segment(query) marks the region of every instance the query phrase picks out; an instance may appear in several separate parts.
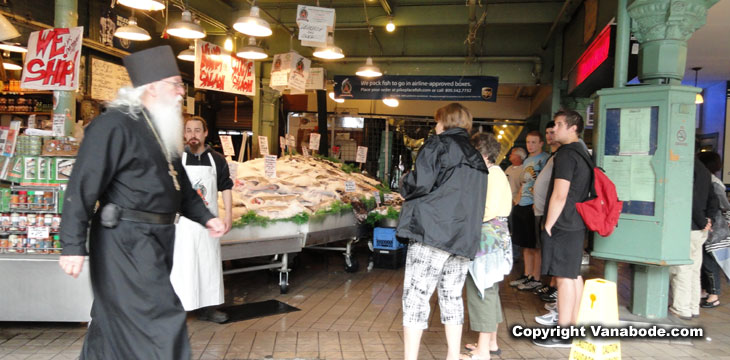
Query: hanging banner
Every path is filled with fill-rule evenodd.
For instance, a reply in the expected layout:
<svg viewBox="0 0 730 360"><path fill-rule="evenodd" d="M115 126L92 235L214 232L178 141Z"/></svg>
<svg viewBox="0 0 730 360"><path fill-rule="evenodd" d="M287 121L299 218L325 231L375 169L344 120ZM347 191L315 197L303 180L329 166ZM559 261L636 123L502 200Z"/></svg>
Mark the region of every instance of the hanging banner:
<svg viewBox="0 0 730 360"><path fill-rule="evenodd" d="M28 46L21 81L21 88L41 90L77 90L79 86L79 73L83 31L83 27L75 27L71 28L59 28L49 29L33 32L29 35Z"/></svg>
<svg viewBox="0 0 730 360"><path fill-rule="evenodd" d="M195 77L194 88L211 90L253 96L255 95L254 82L255 73L253 61L242 59L230 54L221 47L214 44L198 40L196 42Z"/></svg>
<svg viewBox="0 0 730 360"><path fill-rule="evenodd" d="M336 98L365 99L375 99L394 98L402 100L434 100L457 101L483 101L496 102L498 86L498 77L486 76L409 76L385 75L373 80L364 79L357 76L337 76L333 77L335 83L334 90Z"/></svg>
<svg viewBox="0 0 730 360"><path fill-rule="evenodd" d="M294 51L275 55L273 59L270 87L281 92L286 89L290 89L292 94L301 94L305 92L307 88L307 81L309 76L311 61Z"/></svg>

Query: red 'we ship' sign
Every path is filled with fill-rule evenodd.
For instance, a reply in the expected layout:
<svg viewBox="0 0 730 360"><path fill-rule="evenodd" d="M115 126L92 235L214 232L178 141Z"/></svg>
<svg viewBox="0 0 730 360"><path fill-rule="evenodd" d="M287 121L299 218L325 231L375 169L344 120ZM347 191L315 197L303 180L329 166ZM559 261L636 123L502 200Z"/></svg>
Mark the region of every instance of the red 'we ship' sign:
<svg viewBox="0 0 730 360"><path fill-rule="evenodd" d="M254 88L254 81L255 73L253 61L239 58L233 55L216 45L206 42L198 40L196 44L195 77L195 88L213 90L252 96L255 95Z"/></svg>
<svg viewBox="0 0 730 360"><path fill-rule="evenodd" d="M30 34L28 42L28 52L25 58L23 73L21 79L21 88L44 90L77 90L79 86L79 72L82 43L83 27L75 27L71 28L57 28L38 31Z"/></svg>

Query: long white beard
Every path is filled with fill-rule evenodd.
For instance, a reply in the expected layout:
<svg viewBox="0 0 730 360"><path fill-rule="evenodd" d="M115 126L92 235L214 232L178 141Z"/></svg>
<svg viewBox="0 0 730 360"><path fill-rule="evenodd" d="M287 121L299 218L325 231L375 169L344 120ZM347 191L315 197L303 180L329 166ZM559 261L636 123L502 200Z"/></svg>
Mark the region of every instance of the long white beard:
<svg viewBox="0 0 730 360"><path fill-rule="evenodd" d="M184 142L183 135L184 125L182 115L182 97L178 95L174 100L168 103L158 103L148 108L149 112L151 113L152 121L165 148L172 159L176 159L180 157L184 148Z"/></svg>

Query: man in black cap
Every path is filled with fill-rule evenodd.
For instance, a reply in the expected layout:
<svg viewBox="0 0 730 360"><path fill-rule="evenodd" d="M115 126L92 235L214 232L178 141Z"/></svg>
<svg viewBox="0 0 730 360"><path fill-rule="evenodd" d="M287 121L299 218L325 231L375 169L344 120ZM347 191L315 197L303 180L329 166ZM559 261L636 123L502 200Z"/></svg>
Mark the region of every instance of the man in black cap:
<svg viewBox="0 0 730 360"><path fill-rule="evenodd" d="M75 277L80 273L83 266L90 219L89 250L89 265L94 298L91 314L92 318L81 354L81 359L189 359L191 354L186 325L186 314L172 287L169 276L172 266L176 212L205 226L215 238L222 235L226 225L210 213L199 196L194 192L180 160L183 147L181 100L185 93L172 49L168 46L161 46L135 53L123 59L134 88L120 89L118 98L109 104L106 112L94 119L87 128L65 196L61 232L63 248L59 263L65 272ZM94 210L98 200L98 210Z"/></svg>

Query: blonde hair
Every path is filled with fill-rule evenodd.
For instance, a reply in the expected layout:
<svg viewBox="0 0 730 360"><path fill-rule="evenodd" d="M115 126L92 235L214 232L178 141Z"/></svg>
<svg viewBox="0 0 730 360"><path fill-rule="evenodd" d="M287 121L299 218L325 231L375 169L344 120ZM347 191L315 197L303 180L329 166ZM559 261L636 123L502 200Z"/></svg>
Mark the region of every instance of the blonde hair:
<svg viewBox="0 0 730 360"><path fill-rule="evenodd" d="M444 130L446 130L457 127L464 128L467 132L471 130L472 126L472 115L468 109L460 104L456 103L452 103L438 109L435 113L435 118L436 122L441 122Z"/></svg>

